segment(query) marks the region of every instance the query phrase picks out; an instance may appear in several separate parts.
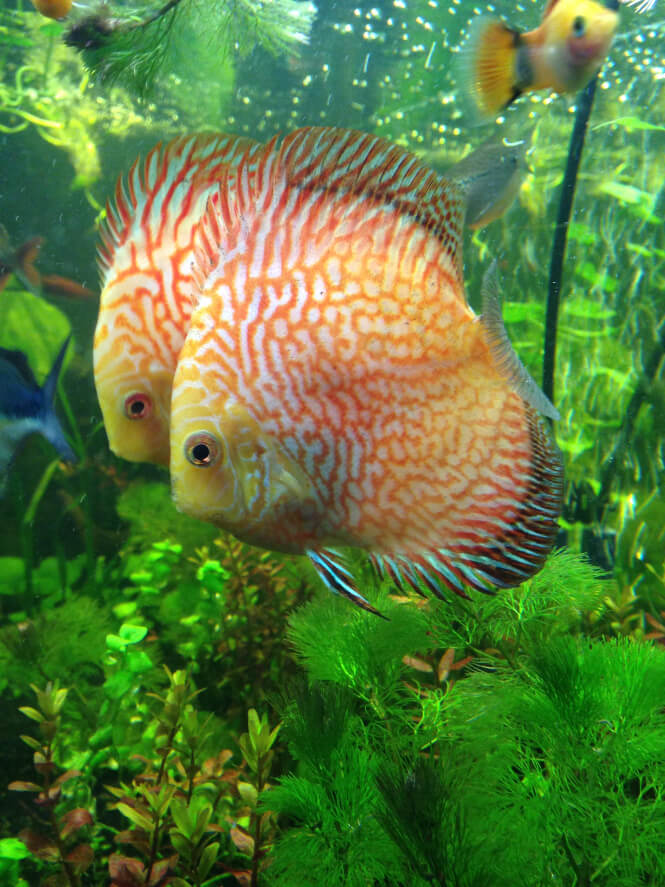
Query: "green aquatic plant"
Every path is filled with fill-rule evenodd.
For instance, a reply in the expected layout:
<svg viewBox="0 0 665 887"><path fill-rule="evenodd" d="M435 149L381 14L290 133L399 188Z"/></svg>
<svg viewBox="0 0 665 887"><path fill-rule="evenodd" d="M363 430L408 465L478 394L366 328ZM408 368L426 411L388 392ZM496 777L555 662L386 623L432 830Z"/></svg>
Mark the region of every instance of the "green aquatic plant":
<svg viewBox="0 0 665 887"><path fill-rule="evenodd" d="M57 682L47 684L43 690L33 684L37 707L24 706L19 711L38 724L39 738L24 734L21 739L33 752L34 765L39 782L16 780L8 785L9 790L34 794L35 815L38 820L46 824L38 831L24 828L19 837L31 854L58 872L57 880L69 887L80 887L82 875L93 864L94 850L85 837L94 821L88 809L76 806L70 784L82 774L74 769L62 770L57 763L57 744L60 739L61 711L68 694L67 688L60 688Z"/></svg>
<svg viewBox="0 0 665 887"><path fill-rule="evenodd" d="M132 11L123 6L113 9L106 4L76 19L66 32L65 43L80 50L86 67L96 79L108 84L119 81L144 94L151 88L158 73L178 51L179 31L184 23L195 26L195 41L201 43L205 34L216 34L216 55L224 56L232 50L243 55L259 45L273 54L288 52L296 53L300 45L308 42L316 7L308 0L272 0L266 3L259 0L219 0L204 10L191 0L169 0L162 4L158 3Z"/></svg>
<svg viewBox="0 0 665 887"><path fill-rule="evenodd" d="M512 622L495 610L500 599L428 603L418 610L418 620L402 623L405 605L380 598L391 622L363 619L340 607L331 620L331 601L318 598L293 617L291 639L307 673L307 686L291 687L282 707L282 736L295 760L296 768L262 796L264 808L278 813L281 825L268 875L269 885L332 883L418 885L535 885L550 880L563 883L618 885L659 882L665 875L658 849L663 839L663 701L665 697L665 655L662 650L633 640L609 641L546 628L557 624L556 599L565 590L576 616L571 624L591 629L583 609L598 602L607 586L579 560L553 560L543 570L539 595L533 585L512 597ZM460 680L444 683L400 654L415 641L425 659L447 645L475 651ZM348 634L356 636L330 664L332 646Z"/></svg>
<svg viewBox="0 0 665 887"><path fill-rule="evenodd" d="M101 709L96 732L83 739L77 752L69 734L64 702L72 692L49 682L43 690L34 686L38 707L21 707L21 712L39 724L39 738L27 735L21 738L33 751L39 781L14 780L9 787L11 791L35 794L38 829L23 829L18 837L26 852L21 855L15 846L7 847L8 859L22 860L40 874L40 885L60 883L73 887L86 883L111 883L117 887L162 884L168 876L169 883L199 887L219 882L212 870L224 861L231 869L238 855L229 834L233 828L225 819L232 812L232 822L244 821L247 792L253 785L240 779L241 771L227 766L233 752L219 745L221 737L219 721L195 708L197 694L184 672L166 670L167 685L162 692L151 693L152 704L143 710L146 739L140 748L116 749L116 768L120 773L119 784L101 786L99 782L100 752L116 726L114 711ZM251 774L256 768L255 750L259 749L262 774L257 786L265 788L269 755L261 731L254 731L254 721L263 724L250 714L250 734L238 739L247 756ZM110 646L139 644L141 639L123 631ZM62 764L75 753L77 768ZM105 781L109 779L110 762L105 758ZM128 828L117 829L119 818L126 820Z"/></svg>

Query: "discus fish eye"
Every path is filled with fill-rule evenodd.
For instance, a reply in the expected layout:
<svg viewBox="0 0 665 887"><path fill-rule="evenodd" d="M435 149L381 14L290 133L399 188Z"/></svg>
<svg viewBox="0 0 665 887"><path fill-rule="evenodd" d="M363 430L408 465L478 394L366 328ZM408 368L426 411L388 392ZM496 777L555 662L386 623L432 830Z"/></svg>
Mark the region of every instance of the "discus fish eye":
<svg viewBox="0 0 665 887"><path fill-rule="evenodd" d="M576 16L573 22L572 29L573 36L577 38L584 36L586 29L586 23L585 18L581 16Z"/></svg>
<svg viewBox="0 0 665 887"><path fill-rule="evenodd" d="M212 465L217 461L219 453L219 448L217 442L213 436L204 432L199 432L191 435L186 439L184 448L187 460L193 465L197 467L208 467Z"/></svg>
<svg viewBox="0 0 665 887"><path fill-rule="evenodd" d="M124 410L126 417L132 420L143 419L147 418L152 413L152 403L151 399L147 394L138 392L131 395L126 398L124 404Z"/></svg>

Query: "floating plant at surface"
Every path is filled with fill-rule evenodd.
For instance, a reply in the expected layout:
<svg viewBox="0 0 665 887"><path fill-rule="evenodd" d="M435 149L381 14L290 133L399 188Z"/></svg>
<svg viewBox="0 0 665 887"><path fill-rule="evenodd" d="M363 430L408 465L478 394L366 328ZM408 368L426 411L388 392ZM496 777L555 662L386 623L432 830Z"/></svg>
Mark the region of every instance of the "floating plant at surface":
<svg viewBox="0 0 665 887"><path fill-rule="evenodd" d="M133 9L101 3L73 19L65 34L65 43L80 50L85 65L94 77L105 83L120 81L144 94L151 86L157 74L180 48L183 25L189 42L202 42L204 35L214 35L216 55L223 56L233 51L244 55L259 45L271 53L297 53L299 45L308 43L316 8L310 0L218 0L203 7L192 0L169 0L164 3L149 3Z"/></svg>

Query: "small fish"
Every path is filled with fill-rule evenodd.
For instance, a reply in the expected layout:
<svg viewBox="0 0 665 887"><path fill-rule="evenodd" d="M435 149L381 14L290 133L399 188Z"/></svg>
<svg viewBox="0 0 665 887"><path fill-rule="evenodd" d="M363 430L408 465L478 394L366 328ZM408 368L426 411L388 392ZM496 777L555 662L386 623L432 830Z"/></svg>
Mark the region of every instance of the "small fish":
<svg viewBox="0 0 665 887"><path fill-rule="evenodd" d="M0 293L4 288L13 273L27 290L39 296L45 294L86 299L96 298L96 293L68 278L57 275L42 275L34 265L44 242L43 237L35 237L28 240L15 250L12 247L6 229L0 224Z"/></svg>
<svg viewBox="0 0 665 887"><path fill-rule="evenodd" d="M31 0L37 11L44 16L54 19L61 19L67 16L71 9L73 4L72 0Z"/></svg>
<svg viewBox="0 0 665 887"><path fill-rule="evenodd" d="M521 32L496 19L482 16L473 21L469 41L463 50L460 71L461 87L471 98L480 116L487 117L495 115L525 92L549 89L561 94L575 93L586 85L603 63L618 25L618 12L594 0L549 0L539 26L529 32Z"/></svg>
<svg viewBox="0 0 665 887"><path fill-rule="evenodd" d="M63 459L69 462L76 462L76 457L67 441L54 409L55 392L65 354L71 337L66 338L41 389L39 388L24 352L0 348L0 492L4 486L8 470L20 444L30 433L39 433L53 445Z"/></svg>
<svg viewBox="0 0 665 887"><path fill-rule="evenodd" d="M40 290L41 284L41 277L34 264L43 241L42 237L36 237L28 240L15 250L12 246L6 228L0 224L0 292L5 288L11 276L15 274L22 284L30 291Z"/></svg>
<svg viewBox="0 0 665 887"><path fill-rule="evenodd" d="M114 202L109 202L98 255L103 285L94 340L94 367L95 383L111 450L124 459L168 465L171 386L177 359L188 326L193 292L193 234L215 180L243 149L259 145L246 138L209 134L178 138L151 150L142 166L137 159L126 179L122 176L116 185Z"/></svg>
<svg viewBox="0 0 665 887"><path fill-rule="evenodd" d="M517 196L526 170L525 158L529 141L508 142L503 139L491 139L481 145L453 166L445 171L444 176L447 180L458 183L465 191L467 200L465 218L465 224L472 229L480 228L501 217L506 212Z"/></svg>
<svg viewBox="0 0 665 887"><path fill-rule="evenodd" d="M440 178L405 150L377 137L353 131L312 127L269 142L258 161L241 159L235 173L242 186L228 188L224 175L202 218L196 246L197 301L173 381L170 466L173 497L180 510L229 530L244 541L270 549L308 555L327 587L371 611L338 550L349 545L365 550L376 567L399 583L440 594L443 586L465 595L465 585L484 590L515 585L537 572L555 539L562 494L562 459L539 412L554 419L559 415L528 375L510 345L503 327L494 270L485 277L483 318L476 316L466 301L461 253L464 195L459 186Z"/></svg>

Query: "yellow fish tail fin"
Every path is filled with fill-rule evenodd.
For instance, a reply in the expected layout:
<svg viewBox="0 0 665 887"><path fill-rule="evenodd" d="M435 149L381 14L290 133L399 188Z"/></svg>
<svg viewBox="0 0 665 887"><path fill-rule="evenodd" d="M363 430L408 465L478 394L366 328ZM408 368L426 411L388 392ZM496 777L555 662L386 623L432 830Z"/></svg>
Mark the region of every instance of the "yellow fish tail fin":
<svg viewBox="0 0 665 887"><path fill-rule="evenodd" d="M482 119L494 116L522 93L517 83L516 70L517 51L520 44L520 33L498 20L480 16L472 24L468 42L461 52L461 59L458 69L458 79L460 87L470 102L477 116Z"/></svg>

